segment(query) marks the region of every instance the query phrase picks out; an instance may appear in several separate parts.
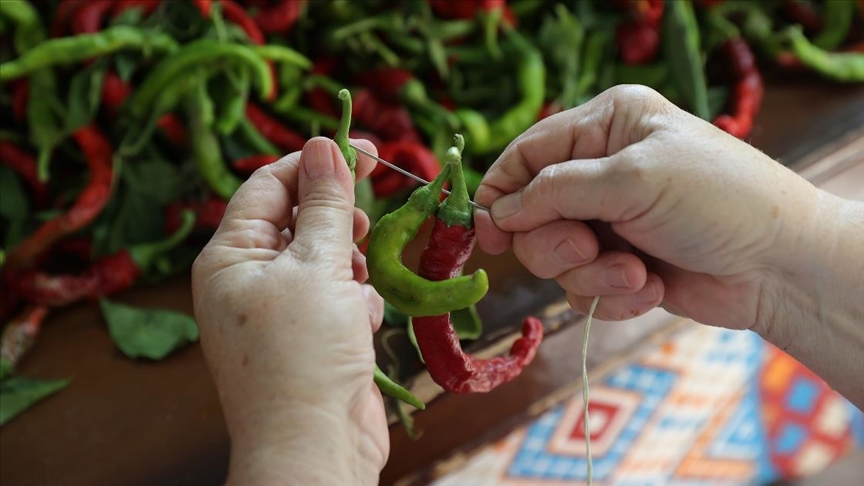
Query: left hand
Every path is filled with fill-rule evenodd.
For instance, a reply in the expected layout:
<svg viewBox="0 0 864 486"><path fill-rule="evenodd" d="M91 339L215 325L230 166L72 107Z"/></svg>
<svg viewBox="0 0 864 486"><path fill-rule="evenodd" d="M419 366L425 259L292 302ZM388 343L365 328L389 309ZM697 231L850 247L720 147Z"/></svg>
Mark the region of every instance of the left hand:
<svg viewBox="0 0 864 486"><path fill-rule="evenodd" d="M336 143L322 137L310 140L303 149L255 172L231 199L222 223L193 265L193 297L202 346L217 387L232 442L230 484L279 484L289 478L295 484L375 484L389 454L389 439L382 398L372 380L375 360L372 338L383 318L383 301L366 281L365 259L354 244L369 230L368 216L354 208L353 180ZM356 170L358 180L367 176L376 163L361 155ZM355 141L368 151L377 153L371 142Z"/></svg>

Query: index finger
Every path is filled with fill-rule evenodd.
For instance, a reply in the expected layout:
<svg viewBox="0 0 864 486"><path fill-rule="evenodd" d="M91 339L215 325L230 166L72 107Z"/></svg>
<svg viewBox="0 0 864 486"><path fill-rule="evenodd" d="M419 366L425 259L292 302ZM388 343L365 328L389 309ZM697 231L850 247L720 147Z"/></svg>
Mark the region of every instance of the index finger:
<svg viewBox="0 0 864 486"><path fill-rule="evenodd" d="M544 167L574 160L600 158L613 154L629 145L645 138L651 131L650 124L645 122L647 114L665 112L669 102L653 90L643 86L617 86L607 90L584 104L570 110L556 114L537 123L512 142L486 173L475 195L476 202L489 208L498 198L515 192L526 186ZM497 227L489 214L477 213L475 220L479 245L486 253L497 254L509 248L511 236Z"/></svg>

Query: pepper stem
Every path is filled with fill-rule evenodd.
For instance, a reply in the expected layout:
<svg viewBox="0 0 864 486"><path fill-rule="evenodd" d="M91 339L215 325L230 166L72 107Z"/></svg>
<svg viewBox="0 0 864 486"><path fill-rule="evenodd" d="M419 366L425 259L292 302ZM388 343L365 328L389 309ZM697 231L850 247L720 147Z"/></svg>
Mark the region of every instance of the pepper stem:
<svg viewBox="0 0 864 486"><path fill-rule="evenodd" d="M355 175L355 171L357 159L356 151L349 145L349 134L352 115L352 102L350 92L346 89L341 89L338 93L338 97L342 102L342 112L339 127L333 139L339 147L353 176Z"/></svg>
<svg viewBox="0 0 864 486"><path fill-rule="evenodd" d="M166 239L156 242L139 245L129 248L128 251L131 257L142 271L149 267L156 258L177 246L185 240L193 230L196 219L195 213L191 210L185 210L180 214L181 222L180 227L171 235Z"/></svg>
<svg viewBox="0 0 864 486"><path fill-rule="evenodd" d="M468 228L473 227L473 214L462 165L462 159L461 155L464 148L464 137L457 133L454 137L454 146L449 149L445 156L445 166L450 168L451 193L439 207L437 214L437 218L449 226L459 225Z"/></svg>

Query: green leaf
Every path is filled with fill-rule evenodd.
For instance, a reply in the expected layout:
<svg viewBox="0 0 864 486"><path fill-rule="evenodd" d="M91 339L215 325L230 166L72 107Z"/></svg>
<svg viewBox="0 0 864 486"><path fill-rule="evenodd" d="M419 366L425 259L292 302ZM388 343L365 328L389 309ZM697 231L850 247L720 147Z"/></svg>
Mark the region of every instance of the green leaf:
<svg viewBox="0 0 864 486"><path fill-rule="evenodd" d="M147 197L160 205L166 205L178 199L188 188L187 178L179 168L154 153L148 153L146 158L126 165L122 173L122 177L128 185L128 189Z"/></svg>
<svg viewBox="0 0 864 486"><path fill-rule="evenodd" d="M460 340L471 340L479 338L482 334L482 322L476 309L476 306L473 305L468 308L452 311L450 317L452 325Z"/></svg>
<svg viewBox="0 0 864 486"><path fill-rule="evenodd" d="M68 109L64 128L70 133L92 121L100 105L102 85L105 74L105 68L90 68L77 72L71 79L68 97Z"/></svg>
<svg viewBox="0 0 864 486"><path fill-rule="evenodd" d="M5 166L0 166L0 215L9 220L22 220L26 218L30 211L30 206L28 198L22 185L19 177L9 168Z"/></svg>
<svg viewBox="0 0 864 486"><path fill-rule="evenodd" d="M580 94L578 78L581 63L580 54L584 40L584 30L578 19L563 5L559 4L555 8L556 16L550 16L545 19L540 29L538 37L538 44L549 64L556 66L558 73L558 102L565 108L570 108L576 105ZM550 81L555 80L550 75Z"/></svg>
<svg viewBox="0 0 864 486"><path fill-rule="evenodd" d="M707 120L710 116L707 95L707 84L701 54L701 46L699 29L693 9L692 3L688 1L676 1L667 3L667 8L663 18L663 28L662 35L664 47L664 54L669 67L670 77L676 90L681 95L683 103L698 116Z"/></svg>
<svg viewBox="0 0 864 486"><path fill-rule="evenodd" d="M70 380L33 380L22 377L11 377L0 382L0 425L4 425L13 418L26 410L33 405L64 388L69 384Z"/></svg>
<svg viewBox="0 0 864 486"><path fill-rule="evenodd" d="M198 340L199 334L195 321L190 316L172 311L159 309L140 309L112 302L106 299L100 299L100 305L111 336L118 348L127 356L131 358L144 357L155 360L161 360L175 350L187 344Z"/></svg>

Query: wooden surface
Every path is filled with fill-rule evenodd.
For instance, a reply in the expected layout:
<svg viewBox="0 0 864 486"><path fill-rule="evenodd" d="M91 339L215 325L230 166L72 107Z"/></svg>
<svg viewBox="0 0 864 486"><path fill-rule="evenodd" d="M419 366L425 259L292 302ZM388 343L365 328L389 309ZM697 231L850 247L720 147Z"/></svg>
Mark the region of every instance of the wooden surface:
<svg viewBox="0 0 864 486"><path fill-rule="evenodd" d="M126 359L113 347L95 305L82 305L53 314L46 324L37 347L21 362L20 373L33 378L72 378L71 386L0 428L0 482L4 485L50 484L54 485L147 484L218 485L225 477L229 445L218 402L199 348L194 345L157 364ZM445 456L463 441L513 423L533 400L541 398L566 373L574 373L570 365L563 366L551 359L540 359L526 376L485 396L443 397L418 416L419 425L429 429L421 443L407 443L400 428L391 428L394 450L381 482L388 483ZM751 143L790 165L818 146L840 137L849 127L864 125L864 88L814 83L773 85L767 90L764 110ZM554 300L556 290L548 283L528 277L511 256L493 261L481 257L484 266L500 278L481 311L489 327L503 329L518 323L526 313L533 312L545 301ZM140 288L120 296L118 300L136 305L167 308L192 313L188 278L179 278L155 288ZM557 347L568 349L563 342L552 338L541 349L541 356Z"/></svg>

